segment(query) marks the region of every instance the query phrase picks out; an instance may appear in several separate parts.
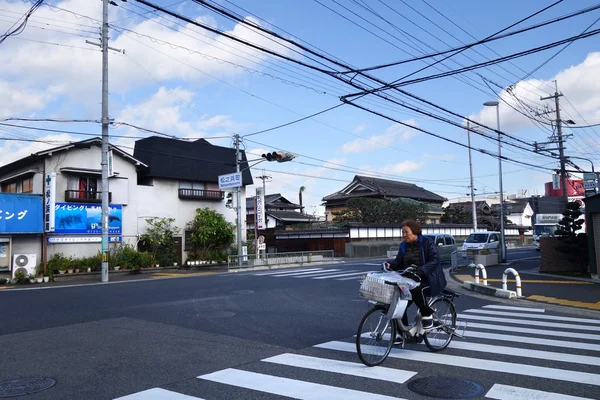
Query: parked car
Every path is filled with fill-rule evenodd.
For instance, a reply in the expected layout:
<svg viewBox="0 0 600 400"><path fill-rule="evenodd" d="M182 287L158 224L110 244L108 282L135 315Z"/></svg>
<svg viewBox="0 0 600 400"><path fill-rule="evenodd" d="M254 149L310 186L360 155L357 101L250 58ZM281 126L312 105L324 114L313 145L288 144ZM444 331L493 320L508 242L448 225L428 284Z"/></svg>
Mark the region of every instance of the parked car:
<svg viewBox="0 0 600 400"><path fill-rule="evenodd" d="M438 246L438 250L441 262L445 261L450 262L452 252L457 251L457 246L455 240L453 236L449 234L424 234L423 236L427 237L433 240L436 245Z"/></svg>
<svg viewBox="0 0 600 400"><path fill-rule="evenodd" d="M500 232L486 232L474 232L469 235L465 241L462 246L462 250L467 250L468 253L470 249L471 250L495 249L498 250L499 248L500 236Z"/></svg>

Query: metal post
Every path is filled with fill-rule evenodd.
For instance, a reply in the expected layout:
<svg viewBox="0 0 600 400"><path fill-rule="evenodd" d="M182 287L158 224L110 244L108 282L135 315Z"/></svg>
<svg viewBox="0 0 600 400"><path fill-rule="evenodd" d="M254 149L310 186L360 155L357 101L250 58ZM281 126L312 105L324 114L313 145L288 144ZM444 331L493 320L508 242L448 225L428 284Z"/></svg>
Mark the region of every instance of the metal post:
<svg viewBox="0 0 600 400"><path fill-rule="evenodd" d="M501 247L500 251L501 259L501 263L506 263L505 231L504 233L504 211L503 188L502 163L501 146L500 120L499 115L499 104L496 105L497 113L497 120L498 142L498 150L499 172L499 181L500 203L500 237L501 241L500 245Z"/></svg>
<svg viewBox="0 0 600 400"><path fill-rule="evenodd" d="M241 187L238 186L236 189L237 199L237 209L236 207L237 215L237 237L238 259L238 266L241 267L242 265L242 249L241 226L242 222L241 213ZM236 172L240 173L240 153L239 149L240 143L240 139L239 134L235 134L235 146L236 168Z"/></svg>
<svg viewBox="0 0 600 400"><path fill-rule="evenodd" d="M557 132L559 144L560 167L561 169L561 182L563 194L563 198L565 205L565 207L568 202L568 192L566 178L565 161L563 140L562 133L562 125L560 116L559 95L557 88L557 83L555 80L555 85L556 89L554 97L555 97L556 110L557 120L556 119L557 127Z"/></svg>
<svg viewBox="0 0 600 400"><path fill-rule="evenodd" d="M470 129L469 120L467 120L468 147L469 160L470 172L470 187L472 207L473 228L475 232L477 229L477 222L476 205L474 197L474 187L473 172L472 161L471 148L470 133Z"/></svg>
<svg viewBox="0 0 600 400"><path fill-rule="evenodd" d="M101 266L102 270L101 279L102 282L108 282L109 253L108 240L108 222L109 200L108 167L109 133L108 88L108 8L109 0L103 0L102 44L101 42L102 50L102 156L101 160L102 174L102 222L101 220L102 230L101 246L102 252L102 262Z"/></svg>

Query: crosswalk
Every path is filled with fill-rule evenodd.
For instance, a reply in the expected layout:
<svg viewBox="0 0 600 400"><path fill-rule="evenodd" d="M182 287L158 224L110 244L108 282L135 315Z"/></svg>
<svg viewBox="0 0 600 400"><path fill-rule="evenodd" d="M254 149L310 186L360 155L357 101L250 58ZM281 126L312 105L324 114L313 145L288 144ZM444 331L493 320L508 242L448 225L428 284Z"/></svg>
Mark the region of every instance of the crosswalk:
<svg viewBox="0 0 600 400"><path fill-rule="evenodd" d="M194 381L194 391L187 390L186 394L160 388L153 388L118 398L118 400L196 400L276 398L281 397L308 400L335 399L354 400L379 400L428 398L410 391L410 383L422 377L441 376L473 381L485 389L480 398L506 400L526 399L531 400L577 400L600 399L600 320L553 315L540 308L524 308L500 305L488 305L480 308L465 310L459 314L459 319L468 323L464 340L455 338L447 349L438 353L430 352L425 345L414 342L407 343L405 348L394 347L385 362L379 366L369 368L359 362L353 337L318 344L294 353L283 353L235 368L226 368L198 376Z"/></svg>
<svg viewBox="0 0 600 400"><path fill-rule="evenodd" d="M366 264L364 265L372 267L369 271L356 269L336 268L328 268L322 267L306 268L287 270L282 270L262 272L255 272L250 275L255 276L277 278L290 278L303 279L326 280L337 280L341 281L348 280L358 280L360 276L375 269L375 265Z"/></svg>

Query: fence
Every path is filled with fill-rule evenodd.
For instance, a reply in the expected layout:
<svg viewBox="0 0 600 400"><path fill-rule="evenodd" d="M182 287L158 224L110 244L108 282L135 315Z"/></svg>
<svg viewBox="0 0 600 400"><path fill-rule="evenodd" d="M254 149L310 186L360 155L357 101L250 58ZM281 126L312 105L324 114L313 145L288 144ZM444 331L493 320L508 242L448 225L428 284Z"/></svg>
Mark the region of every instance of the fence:
<svg viewBox="0 0 600 400"><path fill-rule="evenodd" d="M250 254L248 255L230 255L228 261L228 268L234 268L239 267L239 260L241 257L242 263L241 268L249 268L262 266L270 267L278 265L291 264L308 264L316 262L334 261L334 250L327 250L325 251L298 252L280 253Z"/></svg>

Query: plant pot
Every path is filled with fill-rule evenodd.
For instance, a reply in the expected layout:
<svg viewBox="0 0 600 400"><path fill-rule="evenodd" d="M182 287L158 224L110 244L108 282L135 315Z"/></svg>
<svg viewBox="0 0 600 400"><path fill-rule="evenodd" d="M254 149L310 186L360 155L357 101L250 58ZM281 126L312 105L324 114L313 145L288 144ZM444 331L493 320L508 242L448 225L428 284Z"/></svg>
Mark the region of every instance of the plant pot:
<svg viewBox="0 0 600 400"><path fill-rule="evenodd" d="M174 262L173 265L176 266L179 264L176 262Z"/></svg>
<svg viewBox="0 0 600 400"><path fill-rule="evenodd" d="M114 265L113 270L118 271L120 268L120 266L115 266Z"/></svg>
<svg viewBox="0 0 600 400"><path fill-rule="evenodd" d="M73 273L73 269L69 269L67 270L68 274L72 274Z"/></svg>
<svg viewBox="0 0 600 400"><path fill-rule="evenodd" d="M36 277L36 282L38 283L42 283L44 279L43 277L38 277L37 279Z"/></svg>
<svg viewBox="0 0 600 400"><path fill-rule="evenodd" d="M155 267L158 268L160 267L160 264L156 264Z"/></svg>
<svg viewBox="0 0 600 400"><path fill-rule="evenodd" d="M34 279L29 279L29 282L32 284L36 282L36 280Z"/></svg>
<svg viewBox="0 0 600 400"><path fill-rule="evenodd" d="M66 273L66 271L64 270L59 270L59 274L61 274L61 275Z"/></svg>
<svg viewBox="0 0 600 400"><path fill-rule="evenodd" d="M49 281L49 276L45 276L44 278L43 276L43 282L48 283Z"/></svg>
<svg viewBox="0 0 600 400"><path fill-rule="evenodd" d="M87 268L87 272L91 272L91 268Z"/></svg>
<svg viewBox="0 0 600 400"><path fill-rule="evenodd" d="M75 273L79 273L80 271L80 270L78 267L76 270L75 268Z"/></svg>

